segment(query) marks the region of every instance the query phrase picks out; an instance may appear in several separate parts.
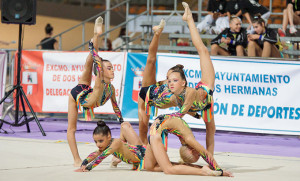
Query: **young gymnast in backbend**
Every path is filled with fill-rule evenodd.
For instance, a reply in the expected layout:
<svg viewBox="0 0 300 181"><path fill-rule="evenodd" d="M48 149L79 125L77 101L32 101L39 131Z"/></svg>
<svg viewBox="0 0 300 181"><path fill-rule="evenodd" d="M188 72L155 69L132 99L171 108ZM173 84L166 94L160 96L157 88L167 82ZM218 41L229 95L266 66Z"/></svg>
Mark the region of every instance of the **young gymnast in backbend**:
<svg viewBox="0 0 300 181"><path fill-rule="evenodd" d="M144 144L147 144L147 137L148 127L150 115L150 107L153 106L157 108L163 109L176 106L176 99L170 91L167 85L167 80L156 82L156 63L158 46L159 42L159 38L162 32L165 25L165 21L166 20L162 19L159 25L153 27L154 35L149 47L148 55L146 64L143 76L142 87L139 94L138 105L139 129L139 134L140 138ZM180 69L182 65L176 65L168 70L167 77L172 71ZM195 114L193 113L190 115L195 116Z"/></svg>
<svg viewBox="0 0 300 181"><path fill-rule="evenodd" d="M141 141L129 123L125 122L121 125L120 138L112 138L110 128L102 121L98 121L97 126L94 130L93 134L93 138L96 144L99 149L89 155L82 163L81 168L74 170L77 172L86 172L91 170L101 163L105 158L112 154L113 155L119 158L126 163L133 164L133 170L139 170L143 169L146 164L153 161L149 159L153 159L152 155L146 155L152 153L151 150L150 145L147 145L147 150L149 147L150 151L149 153L146 149L146 146L143 146ZM177 163L173 163L169 162L168 164L174 165L174 170L170 168L170 172L164 172L170 174L185 174L218 176L224 173L224 175L228 175L229 173L221 170L215 171L211 170L208 166L201 167L196 165L181 165ZM164 171L159 165L155 165L151 171ZM181 156L190 152L182 151ZM156 143L155 140L152 144L152 146L156 147ZM189 155L183 156L188 159ZM164 149L162 150L166 153Z"/></svg>
<svg viewBox="0 0 300 181"><path fill-rule="evenodd" d="M98 38L102 33L102 25L103 21L102 17L98 17L95 22L94 35L89 45L90 52L86 60L85 66L77 86L72 89L69 96L68 109L68 122L67 137L68 141L74 160L74 166L80 166L81 162L76 143L75 134L77 127L78 109L83 108L83 113L86 120L90 120L94 118L93 108L98 107L104 105L110 98L114 111L118 118L120 123L122 123L123 119L119 108L117 104L115 93L115 89L111 82L114 77L114 72L113 67L110 61L100 58L97 53ZM92 78L93 62L94 64L94 73L96 74L95 85L93 88L90 87Z"/></svg>

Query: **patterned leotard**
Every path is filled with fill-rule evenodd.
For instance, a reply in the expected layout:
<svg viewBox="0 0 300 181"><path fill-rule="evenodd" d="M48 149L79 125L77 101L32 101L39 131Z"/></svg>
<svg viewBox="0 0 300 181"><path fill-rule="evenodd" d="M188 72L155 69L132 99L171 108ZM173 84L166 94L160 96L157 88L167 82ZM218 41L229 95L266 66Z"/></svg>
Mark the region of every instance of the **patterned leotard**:
<svg viewBox="0 0 300 181"><path fill-rule="evenodd" d="M83 161L82 166L86 166L87 171L88 170L91 170L101 163L105 158L111 154L112 154L120 159L126 163L133 164L133 169L135 170L139 170L144 169L144 159L146 148L146 146L140 145L131 145L125 142L123 142L124 147L130 151L132 153L133 153L137 161L134 161L130 159L126 158L125 158L123 154L119 152L112 152L111 143L113 142L113 138L111 142L108 146L107 146L105 150L99 154L99 150L96 151L92 153Z"/></svg>
<svg viewBox="0 0 300 181"><path fill-rule="evenodd" d="M153 106L157 108L162 108L162 109L176 106L176 101L174 97L172 96L173 94L169 89L167 84L158 85L160 84L158 83L150 86L149 87L149 88L146 95L145 102L146 114L149 115L150 113L150 107Z"/></svg>
<svg viewBox="0 0 300 181"><path fill-rule="evenodd" d="M87 107L81 106L84 104L88 102L87 100L91 95L94 89L90 88L90 87L84 90L83 90L77 95L76 102L79 110L81 111L81 107L83 108L83 117L84 115L86 121L91 121L94 117L94 113L93 109L100 106L104 105L109 99L111 99L112 105L115 113L118 118L119 122L123 123L123 119L115 97L115 91L114 86L110 83L105 83L102 79L101 83L103 87L102 97L100 99L96 101L94 105L89 108ZM98 55L92 43L90 41L89 47L91 55L92 54L97 72L99 73L101 70L101 65L100 61L101 59Z"/></svg>
<svg viewBox="0 0 300 181"><path fill-rule="evenodd" d="M157 117L157 118L153 123L150 128L150 136L153 136L157 134L162 135L169 133L176 135L181 141L185 141L185 138L182 131L183 130L187 128L192 133L188 125L182 118L178 117L174 117L170 115L161 115ZM215 170L220 170L222 169L217 166L216 162L213 157L207 150L203 148L204 149L199 152L202 158Z"/></svg>
<svg viewBox="0 0 300 181"><path fill-rule="evenodd" d="M213 90L209 89L207 85L201 82L199 82L195 88L195 89L187 87L180 95L176 96L177 104L180 109L178 112L170 114L172 116L181 117L187 113L188 112L193 112L195 113L200 111L203 119L206 122L210 122L213 116L213 99L212 94L213 96Z"/></svg>

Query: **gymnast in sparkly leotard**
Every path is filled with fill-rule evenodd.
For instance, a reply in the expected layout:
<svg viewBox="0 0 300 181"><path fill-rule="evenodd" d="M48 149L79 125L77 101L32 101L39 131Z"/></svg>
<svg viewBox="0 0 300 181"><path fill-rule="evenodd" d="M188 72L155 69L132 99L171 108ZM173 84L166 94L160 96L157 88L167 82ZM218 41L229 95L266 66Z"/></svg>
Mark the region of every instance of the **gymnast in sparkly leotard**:
<svg viewBox="0 0 300 181"><path fill-rule="evenodd" d="M97 126L93 133L93 137L97 147L99 149L90 154L82 163L81 167L74 171L90 171L102 162L105 158L111 154L128 164L132 164L134 170L139 170L144 168L145 145L143 146L137 135L131 126L129 122L124 122L121 126L120 138L111 138L111 132L109 127L102 121L98 121Z"/></svg>
<svg viewBox="0 0 300 181"><path fill-rule="evenodd" d="M177 98L178 103L181 108L179 112L171 114L159 116L154 122L150 128L149 143L146 150L145 167L148 170L154 170L157 165L167 174L173 173L176 174L189 174L209 175L211 174L216 175L233 176L230 172L222 170L213 157L213 155L200 144L196 141L191 130L186 122L181 117L189 111L198 110L201 108L201 110L209 109L209 105L211 106L212 99L207 96L211 95L211 91L205 89L205 85L199 84L196 89L186 87L187 83L182 68L180 71L174 71L169 74L168 79L168 85L170 90ZM214 171L215 172L206 172L205 169L209 167L203 167L203 170L200 171L196 169L187 167L179 168L176 164L175 166L171 164L163 144L162 134L171 133L179 137L181 143L187 145L198 152L201 157L205 160ZM214 72L207 49L204 45L200 38L192 18L192 15L187 3L183 2L185 12L182 20L187 21L193 42L198 51L202 62L202 59L206 59L201 67L203 72L215 73ZM214 84L214 74L210 76L206 74L201 78L210 86ZM184 99L180 100L181 95ZM203 70L204 67L208 69ZM202 91L209 91L205 93Z"/></svg>
<svg viewBox="0 0 300 181"><path fill-rule="evenodd" d="M197 86L194 88L188 87L181 82L186 82L185 76L183 70L174 71L168 75L168 86L170 90L174 95L176 97L176 101L180 109L177 113L168 114L171 116L178 117L182 118L185 114L189 112L196 113L200 113L200 114L204 121L206 126L206 148L213 156L214 152L214 137L216 128L215 127L214 117L213 110L213 94L215 78L215 73L208 49L207 49L202 40L195 26L191 11L187 4L185 16L183 18L187 23L190 31L191 37L192 42L197 50L200 57L201 79Z"/></svg>
<svg viewBox="0 0 300 181"><path fill-rule="evenodd" d="M86 60L85 66L77 86L72 89L69 96L68 109L68 122L67 137L68 141L74 160L74 166L79 166L82 162L79 155L76 143L75 134L77 127L78 110L82 110L84 116L87 121L94 119L94 114L93 109L103 105L110 99L115 113L118 119L121 124L123 121L122 115L117 103L115 93L115 89L111 82L114 77L114 72L113 67L110 61L102 59L98 56L97 49L98 38L102 33L102 25L103 21L102 17L98 17L95 22L94 35L89 45L90 52ZM94 63L94 72L96 75L95 82L95 86L92 88L90 87L92 79L93 65Z"/></svg>
<svg viewBox="0 0 300 181"><path fill-rule="evenodd" d="M146 64L145 69L143 74L142 87L139 94L138 105L139 129L139 135L143 143L147 145L147 136L150 113L151 107L163 109L177 106L176 99L173 94L169 89L167 84L167 80L156 82L156 68L157 52L159 43L159 39L165 25L165 21L166 20L162 19L159 25L153 27L154 35L149 47L148 55ZM176 65L168 70L167 77L171 72L180 68L180 65ZM195 113L190 113L194 116Z"/></svg>

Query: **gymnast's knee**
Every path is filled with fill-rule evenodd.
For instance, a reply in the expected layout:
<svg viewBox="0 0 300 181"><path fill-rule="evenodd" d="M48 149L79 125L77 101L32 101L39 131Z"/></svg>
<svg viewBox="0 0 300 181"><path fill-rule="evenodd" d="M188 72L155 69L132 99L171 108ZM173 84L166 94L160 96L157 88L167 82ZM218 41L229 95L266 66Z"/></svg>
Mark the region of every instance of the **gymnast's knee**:
<svg viewBox="0 0 300 181"><path fill-rule="evenodd" d="M161 135L159 134L153 134L155 135L150 135L150 142L152 146L152 143L162 141Z"/></svg>
<svg viewBox="0 0 300 181"><path fill-rule="evenodd" d="M121 124L121 128L124 129L128 129L132 127L130 123L128 122L124 122Z"/></svg>

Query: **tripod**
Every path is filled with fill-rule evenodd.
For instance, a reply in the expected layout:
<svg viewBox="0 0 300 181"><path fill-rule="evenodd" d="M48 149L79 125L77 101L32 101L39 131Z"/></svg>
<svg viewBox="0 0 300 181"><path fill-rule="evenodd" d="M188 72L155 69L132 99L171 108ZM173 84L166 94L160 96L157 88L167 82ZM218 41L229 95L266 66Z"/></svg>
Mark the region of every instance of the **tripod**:
<svg viewBox="0 0 300 181"><path fill-rule="evenodd" d="M47 136L46 135L36 115L31 106L29 101L26 96L21 85L20 77L21 67L22 46L21 42L22 36L21 38L22 32L22 24L19 24L19 31L18 50L18 56L17 75L17 84L1 99L0 104L2 104L6 98L16 90L16 98L15 102L16 106L15 115L15 122L13 123L8 122L1 119L0 120L0 130L2 127L3 123L10 124L8 125L15 126L23 126L25 123L27 127L27 132L30 132L30 128L28 122L32 121L34 119L38 126L43 136ZM24 99L29 108L33 117L28 119L27 116L25 108ZM21 104L23 112L23 116L19 119L19 99L21 102ZM24 121L20 123L19 122L24 115Z"/></svg>

